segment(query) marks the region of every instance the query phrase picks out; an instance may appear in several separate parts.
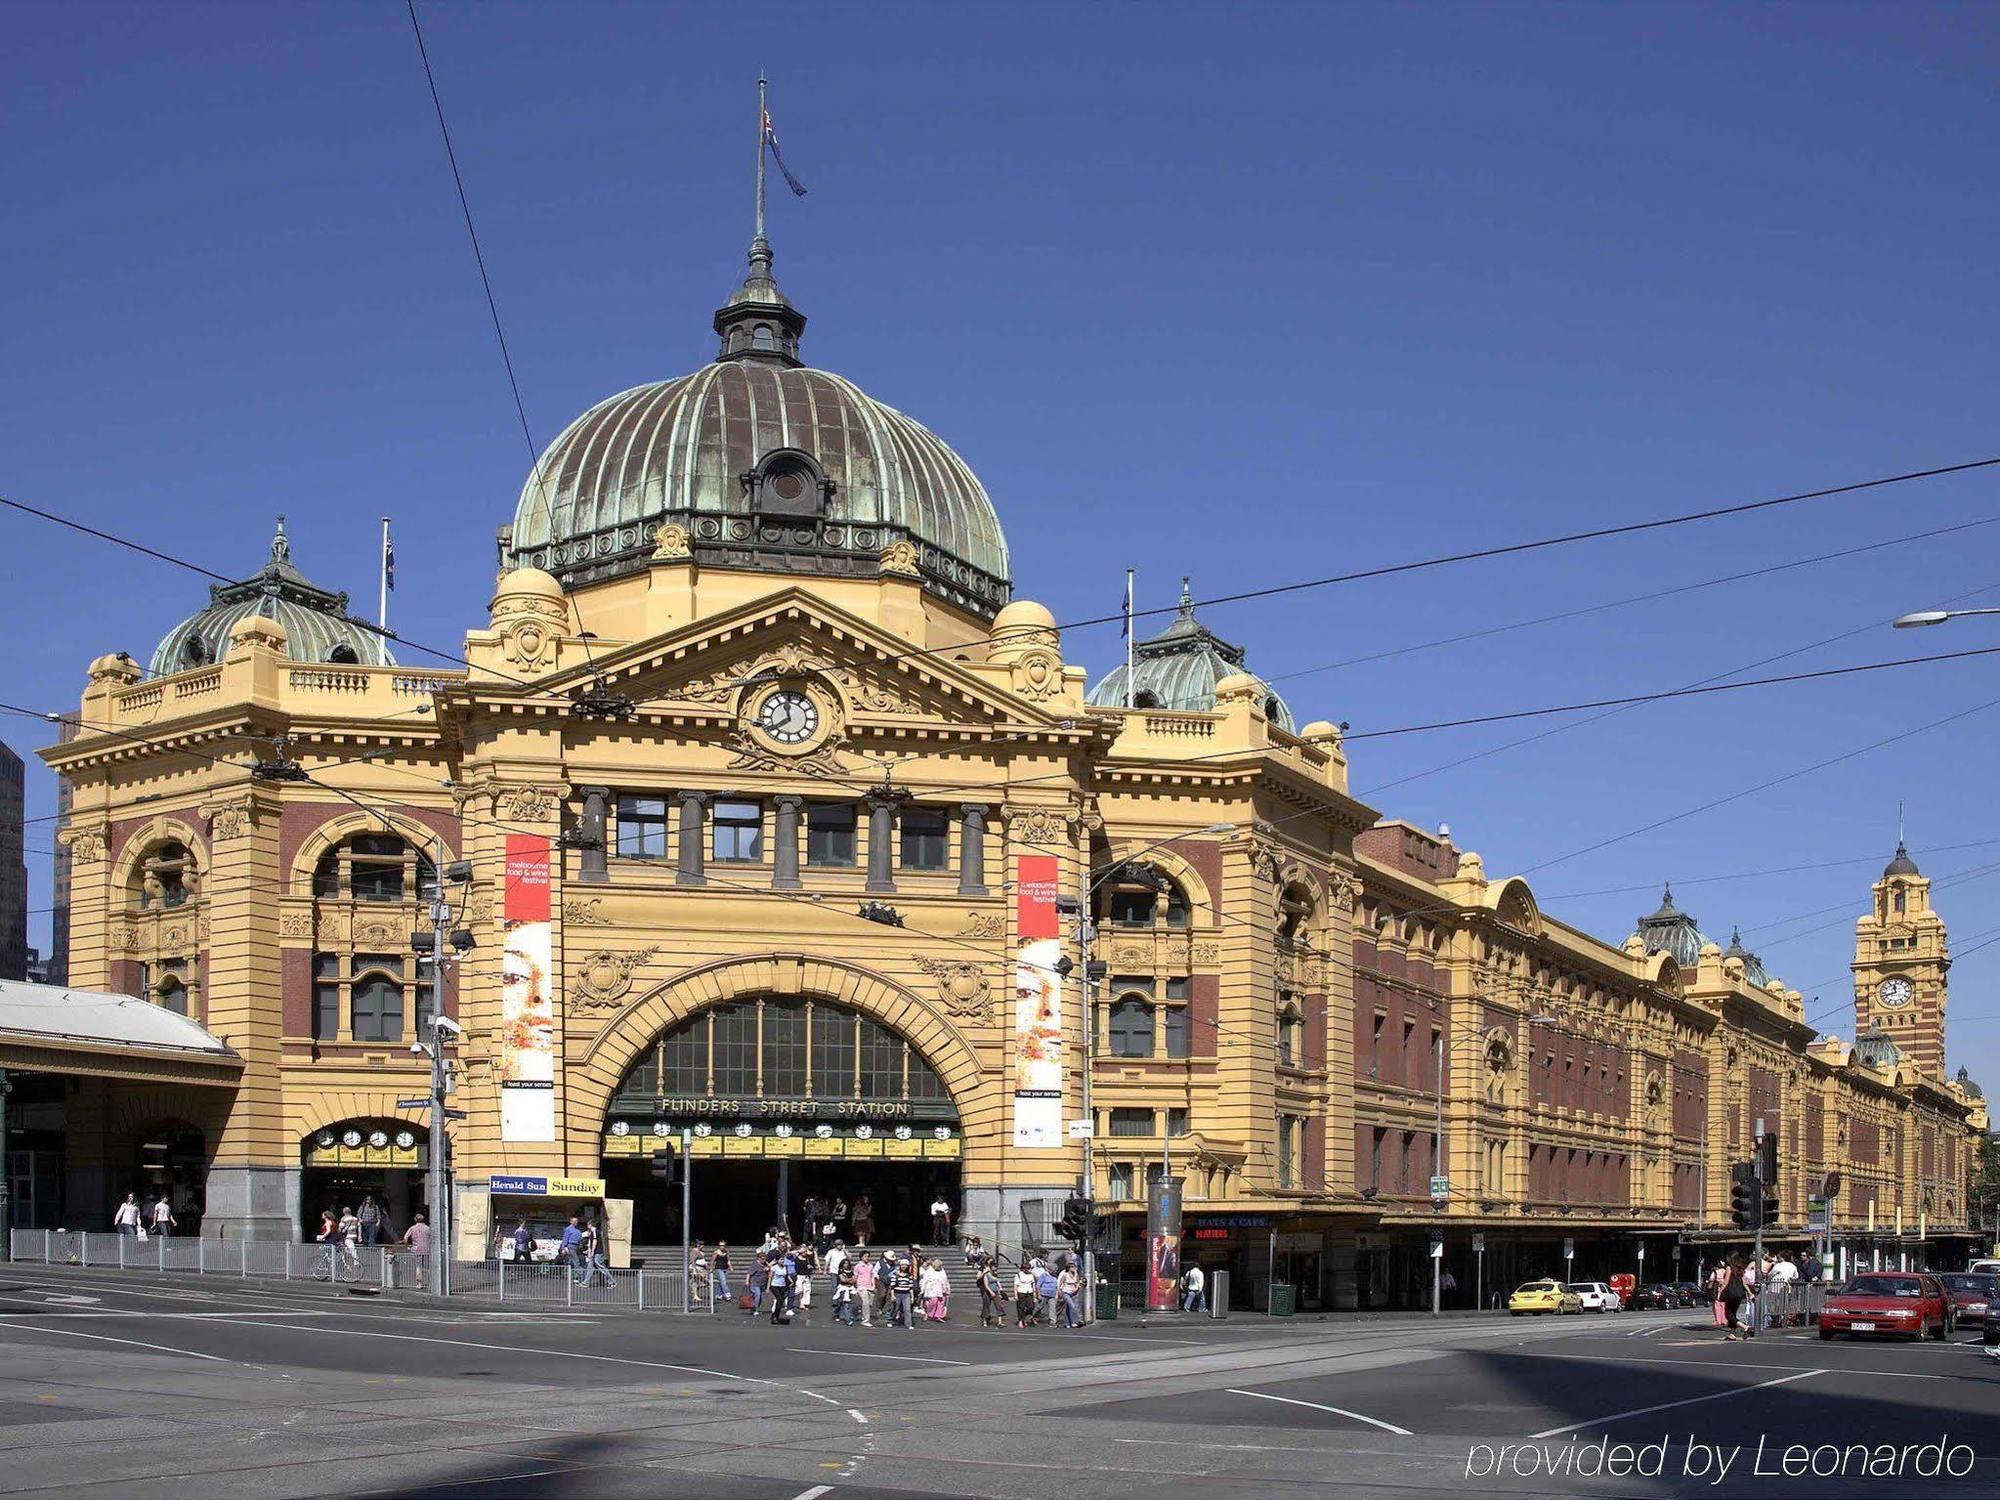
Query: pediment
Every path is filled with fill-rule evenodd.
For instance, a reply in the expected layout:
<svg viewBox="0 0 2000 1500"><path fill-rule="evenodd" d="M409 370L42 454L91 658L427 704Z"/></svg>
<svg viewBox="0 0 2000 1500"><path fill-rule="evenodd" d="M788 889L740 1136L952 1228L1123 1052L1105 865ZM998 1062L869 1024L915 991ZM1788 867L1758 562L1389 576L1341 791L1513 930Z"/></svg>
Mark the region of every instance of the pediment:
<svg viewBox="0 0 2000 1500"><path fill-rule="evenodd" d="M975 729L1001 724L1058 726L1061 721L1046 709L948 658L944 650L920 648L805 591L793 589L692 624L665 636L600 652L593 665L551 676L537 684L538 693L568 696L589 686L599 674L610 691L632 698L639 717L737 717L747 697L772 681L811 681L838 698L843 719L851 728L940 721Z"/></svg>

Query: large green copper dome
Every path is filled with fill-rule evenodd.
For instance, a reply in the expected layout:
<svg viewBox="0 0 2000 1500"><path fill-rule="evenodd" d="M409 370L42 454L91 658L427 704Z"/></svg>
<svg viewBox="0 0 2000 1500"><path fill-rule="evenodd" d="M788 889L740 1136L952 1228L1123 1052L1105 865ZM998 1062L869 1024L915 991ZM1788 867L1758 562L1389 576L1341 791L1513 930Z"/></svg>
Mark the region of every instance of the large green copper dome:
<svg viewBox="0 0 2000 1500"><path fill-rule="evenodd" d="M523 487L512 526L501 534L505 562L544 569L570 587L643 568L664 524L682 527L694 558L713 567L867 576L877 572L883 552L906 540L925 589L988 618L1008 600L1010 590L1008 550L994 507L976 476L951 448L924 426L834 374L802 365L796 352L805 321L771 280L769 248L761 238L752 244L750 275L713 320L722 345L716 362L692 374L641 386L611 397L582 414L550 445Z"/></svg>

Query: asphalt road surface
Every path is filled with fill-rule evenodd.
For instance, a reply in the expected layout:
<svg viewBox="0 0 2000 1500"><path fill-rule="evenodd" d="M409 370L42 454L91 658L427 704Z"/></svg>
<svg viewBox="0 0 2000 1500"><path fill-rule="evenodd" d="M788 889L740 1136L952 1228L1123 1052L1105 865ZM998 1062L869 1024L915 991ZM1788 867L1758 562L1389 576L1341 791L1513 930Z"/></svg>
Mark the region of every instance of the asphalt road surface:
<svg viewBox="0 0 2000 1500"><path fill-rule="evenodd" d="M78 1495L633 1496L744 1500L849 1500L959 1496L1093 1500L1195 1490L1210 1497L1593 1496L2000 1496L2000 1369L1969 1336L1951 1344L1823 1343L1807 1330L1727 1345L1693 1313L1429 1320L1124 1320L1083 1331L943 1329L850 1330L825 1321L779 1328L729 1312L712 1322L655 1314L450 1307L279 1284L0 1265L0 1493Z"/></svg>

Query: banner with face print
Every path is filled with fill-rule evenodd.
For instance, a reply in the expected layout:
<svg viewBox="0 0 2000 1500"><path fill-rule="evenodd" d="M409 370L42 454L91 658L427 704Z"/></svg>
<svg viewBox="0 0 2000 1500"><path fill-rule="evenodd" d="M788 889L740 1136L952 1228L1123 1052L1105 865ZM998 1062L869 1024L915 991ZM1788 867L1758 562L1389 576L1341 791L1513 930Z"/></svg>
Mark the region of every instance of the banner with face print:
<svg viewBox="0 0 2000 1500"><path fill-rule="evenodd" d="M549 888L550 840L535 835L508 835L506 842L506 878L503 911L506 922L501 979L501 1041L498 1072L502 1141L544 1144L556 1140L554 1101L556 1054Z"/></svg>
<svg viewBox="0 0 2000 1500"><path fill-rule="evenodd" d="M1015 986L1014 1065L1014 1146L1026 1149L1059 1149L1064 1145L1062 1124L1063 1046L1062 980L1053 968L1063 953L1055 901L1059 864L1054 856L1026 855L1018 857L1016 868L1018 949Z"/></svg>

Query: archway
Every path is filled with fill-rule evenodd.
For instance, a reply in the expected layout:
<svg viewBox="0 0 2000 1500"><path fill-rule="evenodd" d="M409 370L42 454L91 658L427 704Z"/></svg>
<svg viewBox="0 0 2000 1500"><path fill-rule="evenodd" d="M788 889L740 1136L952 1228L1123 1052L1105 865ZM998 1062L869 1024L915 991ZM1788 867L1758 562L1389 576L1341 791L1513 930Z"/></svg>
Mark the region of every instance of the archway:
<svg viewBox="0 0 2000 1500"><path fill-rule="evenodd" d="M686 1151L692 1167L692 1233L700 1239L753 1244L772 1226L803 1239L909 1243L930 1238L930 1206L936 1198L958 1208L963 1121L943 1075L909 1035L851 1004L820 996L760 992L706 1006L661 1031L622 1073L607 1102L601 1151L607 1196L634 1201L634 1243L671 1244L680 1239L680 1189L661 1190L650 1172L656 1150Z"/></svg>
<svg viewBox="0 0 2000 1500"><path fill-rule="evenodd" d="M142 1129L136 1136L133 1181L148 1232L162 1230L182 1236L198 1236L205 1207L207 1164L206 1140L202 1130L184 1120L168 1118ZM158 1217L154 1206L163 1199L168 1205L170 1219Z"/></svg>
<svg viewBox="0 0 2000 1500"><path fill-rule="evenodd" d="M429 1162L428 1132L423 1126L392 1118L356 1118L321 1127L305 1136L301 1143L300 1229L307 1239L317 1234L322 1211L357 1210L371 1198L379 1211L374 1236L386 1241L406 1229L413 1213L426 1207Z"/></svg>

